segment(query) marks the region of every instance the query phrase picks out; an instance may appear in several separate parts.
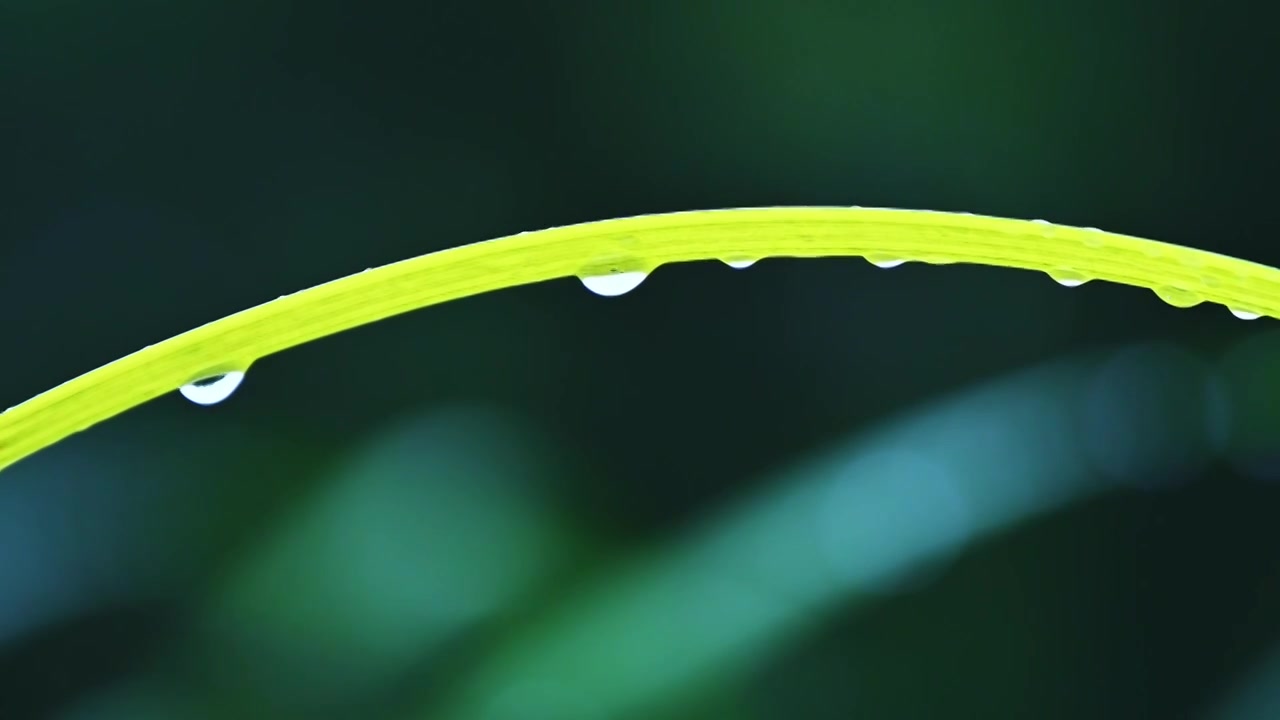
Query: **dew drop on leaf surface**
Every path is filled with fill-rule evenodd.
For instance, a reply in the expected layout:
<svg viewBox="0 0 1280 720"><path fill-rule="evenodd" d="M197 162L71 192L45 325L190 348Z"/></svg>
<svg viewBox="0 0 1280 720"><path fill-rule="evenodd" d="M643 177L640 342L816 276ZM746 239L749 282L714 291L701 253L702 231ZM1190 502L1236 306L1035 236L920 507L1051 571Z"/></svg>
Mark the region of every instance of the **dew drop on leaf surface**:
<svg viewBox="0 0 1280 720"><path fill-rule="evenodd" d="M185 398L194 403L201 405L211 405L219 403L230 397L243 381L244 372L233 371L197 380L181 387L180 392Z"/></svg>
<svg viewBox="0 0 1280 720"><path fill-rule="evenodd" d="M867 261L879 268L888 269L899 267L904 264L907 260L880 255L866 255Z"/></svg>
<svg viewBox="0 0 1280 720"><path fill-rule="evenodd" d="M648 275L644 272L635 271L602 275L579 277L582 284L589 290L598 295L609 297L622 295L638 287Z"/></svg>
<svg viewBox="0 0 1280 720"><path fill-rule="evenodd" d="M1053 270L1048 272L1049 276L1056 282L1066 287L1077 287L1087 282L1089 278L1078 272L1066 269Z"/></svg>

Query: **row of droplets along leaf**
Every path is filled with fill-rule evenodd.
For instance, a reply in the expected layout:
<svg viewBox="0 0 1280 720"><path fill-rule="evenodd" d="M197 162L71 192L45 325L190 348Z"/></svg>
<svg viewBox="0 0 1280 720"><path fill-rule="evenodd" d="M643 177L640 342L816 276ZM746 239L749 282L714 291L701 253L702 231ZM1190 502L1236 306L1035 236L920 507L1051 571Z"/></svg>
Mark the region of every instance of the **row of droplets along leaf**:
<svg viewBox="0 0 1280 720"><path fill-rule="evenodd" d="M628 271L607 274L582 276L578 278L587 289L601 296L612 297L623 295L638 287L647 277L648 273L641 271ZM1163 286L1152 291L1162 300L1175 307L1186 308L1200 304L1201 298L1194 293L1178 288ZM1090 281L1089 277L1075 270L1064 268L1052 270L1047 273L1054 281L1068 288L1078 287ZM864 259L877 267L884 269L896 268L909 261L881 254L867 254ZM734 269L747 269L756 263L756 259L724 259L723 263ZM1228 308L1232 315L1243 320L1254 320L1260 318L1261 314L1235 308ZM1096 227L1084 229L1097 231Z"/></svg>
<svg viewBox="0 0 1280 720"><path fill-rule="evenodd" d="M244 371L233 371L204 377L180 387L181 394L191 402L201 405L215 405L227 399L239 388L245 376ZM627 271L595 275L580 276L579 281L590 291L605 298L624 295L637 288L649 275L644 271ZM1201 299L1190 291L1166 286L1154 289L1155 294L1168 304L1182 309L1200 304ZM1078 287L1090 281L1084 273L1062 267L1046 273L1056 282L1068 288ZM878 268L891 269L906 264L906 259L873 253L865 256L866 260ZM747 258L729 258L721 261L733 269L746 269L755 264L758 260ZM1242 320L1257 320L1261 314L1234 308L1228 308L1232 315ZM1049 224L1045 220L1034 220L1039 224ZM1100 232L1096 227L1083 229Z"/></svg>

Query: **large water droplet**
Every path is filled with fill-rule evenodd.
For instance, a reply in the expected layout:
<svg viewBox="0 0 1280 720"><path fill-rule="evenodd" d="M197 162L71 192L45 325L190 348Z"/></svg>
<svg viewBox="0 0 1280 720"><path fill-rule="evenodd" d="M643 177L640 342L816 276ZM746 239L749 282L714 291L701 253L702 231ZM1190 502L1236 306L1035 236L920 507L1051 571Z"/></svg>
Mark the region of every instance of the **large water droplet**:
<svg viewBox="0 0 1280 720"><path fill-rule="evenodd" d="M877 254L871 254L866 256L866 260L877 267L886 269L895 268L904 264L906 260L890 256Z"/></svg>
<svg viewBox="0 0 1280 720"><path fill-rule="evenodd" d="M730 267L736 269L744 269L754 265L757 261L753 259L737 259L735 260L724 260L723 262Z"/></svg>
<svg viewBox="0 0 1280 720"><path fill-rule="evenodd" d="M578 278L586 288L596 294L609 297L622 295L636 288L647 276L646 272L633 271L594 276L586 276Z"/></svg>
<svg viewBox="0 0 1280 720"><path fill-rule="evenodd" d="M1058 283L1066 287L1077 287L1089 281L1090 278L1076 271L1067 269L1056 269L1048 272L1049 276Z"/></svg>
<svg viewBox="0 0 1280 720"><path fill-rule="evenodd" d="M232 371L226 373L199 379L181 387L179 392L191 402L202 405L212 405L221 402L229 397L240 385L244 377L244 373L239 371Z"/></svg>
<svg viewBox="0 0 1280 720"><path fill-rule="evenodd" d="M1255 320L1260 318L1261 314L1241 310L1233 308L1229 308L1230 312L1236 317L1243 320Z"/></svg>
<svg viewBox="0 0 1280 720"><path fill-rule="evenodd" d="M1175 307L1184 308L1188 308L1200 304L1204 299L1195 293L1185 289L1168 286L1162 286L1154 289L1154 292L1165 302Z"/></svg>

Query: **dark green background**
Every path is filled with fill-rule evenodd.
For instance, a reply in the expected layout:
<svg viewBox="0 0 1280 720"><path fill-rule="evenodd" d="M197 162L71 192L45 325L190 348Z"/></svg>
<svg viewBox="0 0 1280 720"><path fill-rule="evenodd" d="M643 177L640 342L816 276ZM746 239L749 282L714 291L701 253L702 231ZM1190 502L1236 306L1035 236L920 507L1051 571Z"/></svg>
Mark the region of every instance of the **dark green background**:
<svg viewBox="0 0 1280 720"><path fill-rule="evenodd" d="M1125 482L997 528L909 589L831 604L785 632L785 641L650 695L626 717L1200 717L1230 703L1280 643L1280 465L1280 338L1269 319L1244 324L1215 305L1177 311L1143 290L1094 283L1070 292L1031 272L956 266L880 270L859 259L767 260L744 272L709 263L661 268L629 296L599 299L571 279L504 291L386 320L259 361L233 399L209 410L166 396L22 462L0 476L0 706L3 717L251 717L443 717L453 688L480 683L488 660L595 587L644 558L678 558L684 541L753 493L785 492L787 472L905 412L925 413L952 394L1038 365L1145 347L1082 417L1120 462ZM951 210L1086 225L1280 264L1275 208L1277 85L1276 24L1245 4L1065 3L425 3L7 0L0 8L0 405L9 405L150 343L260 302L381 263L525 230L648 212L763 205L859 205ZM438 494L397 496L395 487L491 487L470 501L500 529L528 521L549 568L499 611L391 663L345 654L336 667L308 644L309 584L282 579L276 614L210 610L289 526L339 475L408 514L409 535L389 535L398 566L353 577L301 534L292 566L384 599L429 575L414 602L450 592L449 579L532 571L524 560L449 553L476 529ZM610 692L571 674L548 705L485 710L479 718L596 717L555 703ZM364 615L338 591L330 621L360 635ZM96 704L119 689L134 700L117 716ZM617 650L569 643L588 665ZM350 463L386 452L394 471ZM372 510L367 533L385 528Z"/></svg>

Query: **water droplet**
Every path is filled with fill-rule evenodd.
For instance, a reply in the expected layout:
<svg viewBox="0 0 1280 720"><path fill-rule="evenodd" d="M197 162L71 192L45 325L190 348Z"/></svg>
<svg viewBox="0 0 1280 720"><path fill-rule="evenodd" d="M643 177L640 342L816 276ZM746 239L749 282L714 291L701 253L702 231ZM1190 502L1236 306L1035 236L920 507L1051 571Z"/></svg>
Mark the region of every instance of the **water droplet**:
<svg viewBox="0 0 1280 720"><path fill-rule="evenodd" d="M1168 286L1163 286L1153 289L1157 296L1170 305L1181 308L1188 308L1197 305L1204 300L1198 295L1185 289Z"/></svg>
<svg viewBox="0 0 1280 720"><path fill-rule="evenodd" d="M749 259L739 259L737 260L724 260L723 262L730 267L736 269L745 269L755 264L757 260Z"/></svg>
<svg viewBox="0 0 1280 720"><path fill-rule="evenodd" d="M639 286L647 276L646 272L632 271L630 272L620 272L606 275L586 276L579 278L583 285L592 292L602 296L610 297L623 295Z"/></svg>
<svg viewBox="0 0 1280 720"><path fill-rule="evenodd" d="M196 380L181 387L180 392L183 396L192 402L202 405L212 405L221 402L229 397L240 385L244 377L244 373L239 371L232 371Z"/></svg>
<svg viewBox="0 0 1280 720"><path fill-rule="evenodd" d="M1043 227L1040 233L1045 239L1051 239L1055 237L1060 227L1043 219L1034 219L1029 222Z"/></svg>
<svg viewBox="0 0 1280 720"><path fill-rule="evenodd" d="M1261 314L1240 310L1233 308L1229 308L1230 312L1236 317L1243 320L1255 320L1260 318Z"/></svg>
<svg viewBox="0 0 1280 720"><path fill-rule="evenodd" d="M866 260L877 267L887 269L895 268L904 264L906 260L890 256L873 254L866 256Z"/></svg>
<svg viewBox="0 0 1280 720"><path fill-rule="evenodd" d="M1095 249L1104 247L1105 242L1102 236L1105 232L1095 227L1085 227L1081 229L1088 233L1082 240L1083 244L1087 247Z"/></svg>
<svg viewBox="0 0 1280 720"><path fill-rule="evenodd" d="M1089 281L1089 278L1076 271L1067 269L1057 269L1048 272L1049 276L1058 283L1066 287L1077 287Z"/></svg>

